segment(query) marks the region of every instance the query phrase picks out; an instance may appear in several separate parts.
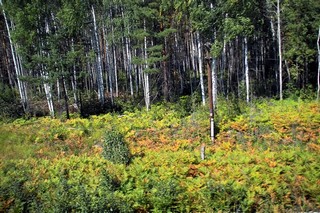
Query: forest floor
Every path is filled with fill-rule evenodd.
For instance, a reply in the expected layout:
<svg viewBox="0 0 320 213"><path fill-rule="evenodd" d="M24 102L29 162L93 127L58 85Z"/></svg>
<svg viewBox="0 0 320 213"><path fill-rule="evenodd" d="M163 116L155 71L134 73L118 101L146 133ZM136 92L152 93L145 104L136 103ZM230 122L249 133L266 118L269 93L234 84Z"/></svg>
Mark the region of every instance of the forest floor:
<svg viewBox="0 0 320 213"><path fill-rule="evenodd" d="M290 100L279 101L273 100L262 100L248 106L243 103L233 103L221 100L218 105L215 119L217 136L214 144L210 142L208 112L206 107L191 107L187 99L181 99L178 103L153 105L150 111L138 110L121 114L106 114L83 119L74 114L72 119L54 119L47 117L26 119L18 119L12 122L0 124L0 212L14 211L49 212L98 212L102 211L129 212L214 212L218 211L267 212L320 211L320 104L314 101ZM128 164L115 163L107 159L110 144L106 145L110 132L116 131L123 137L114 140L124 140L130 151ZM206 144L205 160L201 160L200 152L200 144ZM117 146L112 152L121 155L125 150Z"/></svg>

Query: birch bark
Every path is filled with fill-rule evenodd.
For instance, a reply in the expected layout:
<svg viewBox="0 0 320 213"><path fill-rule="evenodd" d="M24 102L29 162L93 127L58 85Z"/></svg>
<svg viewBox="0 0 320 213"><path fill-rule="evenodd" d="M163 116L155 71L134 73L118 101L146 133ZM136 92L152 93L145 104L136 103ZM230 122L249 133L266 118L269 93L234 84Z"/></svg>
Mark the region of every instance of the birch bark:
<svg viewBox="0 0 320 213"><path fill-rule="evenodd" d="M53 98L51 86L49 80L49 74L44 64L42 64L41 67L41 76L44 80L44 86L47 102L50 114L51 117L53 118L55 114L55 112L53 102ZM45 20L45 27L46 33L50 34L49 33L49 24L47 20ZM44 46L43 42L41 42L41 45ZM49 56L49 54L46 55ZM40 54L42 54L41 52Z"/></svg>
<svg viewBox="0 0 320 213"><path fill-rule="evenodd" d="M279 61L279 90L280 100L284 99L283 98L283 88L282 69L282 45L281 28L281 24L280 7L280 0L277 0L277 35L278 43Z"/></svg>
<svg viewBox="0 0 320 213"><path fill-rule="evenodd" d="M203 66L202 52L200 36L200 34L201 33L197 32L197 43L198 47L197 45L198 50L199 66L200 81L201 93L202 101L202 105L205 105L205 95L204 84L203 75L203 71L202 64Z"/></svg>
<svg viewBox="0 0 320 213"><path fill-rule="evenodd" d="M124 38L125 47L124 54L123 53L124 57L125 66L127 73L127 74L129 77L129 81L130 95L132 96L134 95L133 88L132 70L132 57L130 49L131 45L130 37L126 36ZM124 25L124 29L127 30L128 35L130 35L130 25L125 21ZM123 20L128 20L124 13L124 9L122 7L121 12Z"/></svg>
<svg viewBox="0 0 320 213"><path fill-rule="evenodd" d="M91 10L92 14L94 27L94 29L95 42L97 54L97 79L98 93L98 97L101 105L103 105L105 101L104 92L103 78L102 67L101 53L100 48L97 23L96 22L96 17L95 12L93 4Z"/></svg>
<svg viewBox="0 0 320 213"><path fill-rule="evenodd" d="M109 42L107 38L107 33L105 28L104 26L103 31L105 40L106 56L106 63L107 71L106 78L106 82L110 82L108 84L109 88L108 88L110 96L111 101L112 105L114 102L113 93L113 89L112 72L112 66L110 53L110 49Z"/></svg>
<svg viewBox="0 0 320 213"><path fill-rule="evenodd" d="M77 92L77 77L76 66L74 62L73 67L73 77L71 83L72 83L72 87L74 99L75 105L77 109L79 108L79 104ZM74 43L73 38L71 42L72 42L71 46L72 44L72 50L74 53Z"/></svg>
<svg viewBox="0 0 320 213"><path fill-rule="evenodd" d="M15 47L12 41L9 23L5 12L4 9L2 10L4 18L9 40L11 52L15 70L17 81L18 89L20 97L24 112L27 113L28 111L28 100L26 87L25 83L20 80L20 77L23 77L22 68L19 63L19 57L16 52L15 49ZM2 7L2 0L0 0L0 4Z"/></svg>
<svg viewBox="0 0 320 213"><path fill-rule="evenodd" d="M50 114L51 117L53 118L55 114L53 102L52 91L50 84L48 83L49 77L47 71L45 71L45 69L42 65L42 68L41 75L44 80L44 84L43 84L44 86L47 102Z"/></svg>
<svg viewBox="0 0 320 213"><path fill-rule="evenodd" d="M210 47L207 47L207 56L206 54L207 65L208 83L208 88L209 104L210 116L209 114L210 122L210 134L211 142L214 143L214 112L213 95L213 82L211 65L213 64L210 64L212 59L209 52L210 51Z"/></svg>
<svg viewBox="0 0 320 213"><path fill-rule="evenodd" d="M129 48L130 42L130 38L126 37L125 39L126 45L127 63L127 66L129 77L130 93L132 97L134 95L133 88L132 71L132 62L131 58L132 58L130 49ZM128 30L129 32L129 29Z"/></svg>
<svg viewBox="0 0 320 213"><path fill-rule="evenodd" d="M244 61L245 69L245 73L246 89L246 102L249 103L250 99L250 92L249 77L249 73L248 56L248 50L247 37L245 37L244 40L244 49L245 63Z"/></svg>
<svg viewBox="0 0 320 213"><path fill-rule="evenodd" d="M143 74L144 80L144 94L145 98L146 110L149 111L150 107L150 92L149 83L149 79L148 72L147 74L144 70ZM144 40L144 55L145 65L145 69L148 69L147 58L148 58L147 53L147 38L145 35ZM146 22L144 19L144 30L146 33Z"/></svg>

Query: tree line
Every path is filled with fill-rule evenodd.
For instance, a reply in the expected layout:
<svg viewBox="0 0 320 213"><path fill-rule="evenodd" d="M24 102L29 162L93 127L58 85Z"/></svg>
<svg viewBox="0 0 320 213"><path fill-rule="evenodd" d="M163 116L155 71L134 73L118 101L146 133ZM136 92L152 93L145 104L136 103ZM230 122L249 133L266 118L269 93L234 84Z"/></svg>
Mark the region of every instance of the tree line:
<svg viewBox="0 0 320 213"><path fill-rule="evenodd" d="M60 104L69 117L70 104L81 111L83 99L90 97L98 102L102 107L108 105L113 106L117 98L136 100L142 99L145 106L148 110L152 102L157 100L175 101L179 96L200 93L202 104L206 103L209 94L210 101L214 107L218 94L227 98L236 97L250 102L253 97L277 97L282 100L284 90L290 88L302 89L310 85L319 92L320 82L320 50L319 46L320 28L320 2L316 0L189 0L54 0L50 1L34 0L0 0L1 9L0 18L0 70L1 84L16 91L25 113L30 113L37 101L45 101L50 115L54 117Z"/></svg>

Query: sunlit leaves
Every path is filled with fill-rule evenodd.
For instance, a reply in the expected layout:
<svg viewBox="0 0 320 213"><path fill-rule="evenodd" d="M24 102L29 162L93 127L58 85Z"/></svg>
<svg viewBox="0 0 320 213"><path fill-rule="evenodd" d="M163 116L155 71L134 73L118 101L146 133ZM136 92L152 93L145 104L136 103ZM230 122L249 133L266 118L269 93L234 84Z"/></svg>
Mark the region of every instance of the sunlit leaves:
<svg viewBox="0 0 320 213"><path fill-rule="evenodd" d="M319 208L320 193L318 187L320 178L319 167L320 158L319 151L319 104L314 102L298 102L290 100L280 102L271 100L253 104L237 113L229 113L227 102L218 109L220 131L217 136L215 145L207 144L205 161L200 159L200 143L210 141L206 139L208 119L205 108L196 108L187 116L173 106L166 104L153 106L149 112L141 111L125 112L121 115L109 114L93 116L88 119L76 118L65 121L47 118L25 120L21 118L10 124L3 124L0 129L2 133L0 139L6 141L6 146L15 150L16 157L9 156L10 149L1 149L6 160L0 162L0 176L1 204L6 210L10 208L23 208L22 202L28 202L51 209L63 211L68 208L77 211L97 211L110 208L116 209L121 212L136 211L148 212L162 210L184 212L209 212L213 210L236 211L283 211L300 209L306 211ZM103 133L116 127L128 143L132 158L128 165L116 164L102 158ZM27 210L33 210L31 204Z"/></svg>

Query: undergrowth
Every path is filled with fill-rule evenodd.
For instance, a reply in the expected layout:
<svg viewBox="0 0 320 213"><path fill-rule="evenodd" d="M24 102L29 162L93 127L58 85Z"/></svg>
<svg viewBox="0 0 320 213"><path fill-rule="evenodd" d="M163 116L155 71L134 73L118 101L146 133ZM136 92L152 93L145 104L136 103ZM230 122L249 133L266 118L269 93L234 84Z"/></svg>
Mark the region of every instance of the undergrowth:
<svg viewBox="0 0 320 213"><path fill-rule="evenodd" d="M320 105L316 102L287 99L281 102L273 100L261 100L248 106L243 103L219 100L215 117L217 132L215 144L211 144L209 133L208 111L206 107L186 105L189 99L185 97L177 104L160 104L152 106L151 111L139 110L126 111L121 114L106 114L85 119L78 117L68 120L53 119L46 117L25 120L20 118L13 122L0 124L0 212L40 212L44 211L61 212L99 212L103 211L134 212L261 212L315 211L320 209L320 192L318 187L320 183ZM201 161L200 154L201 143L206 143L206 159Z"/></svg>

